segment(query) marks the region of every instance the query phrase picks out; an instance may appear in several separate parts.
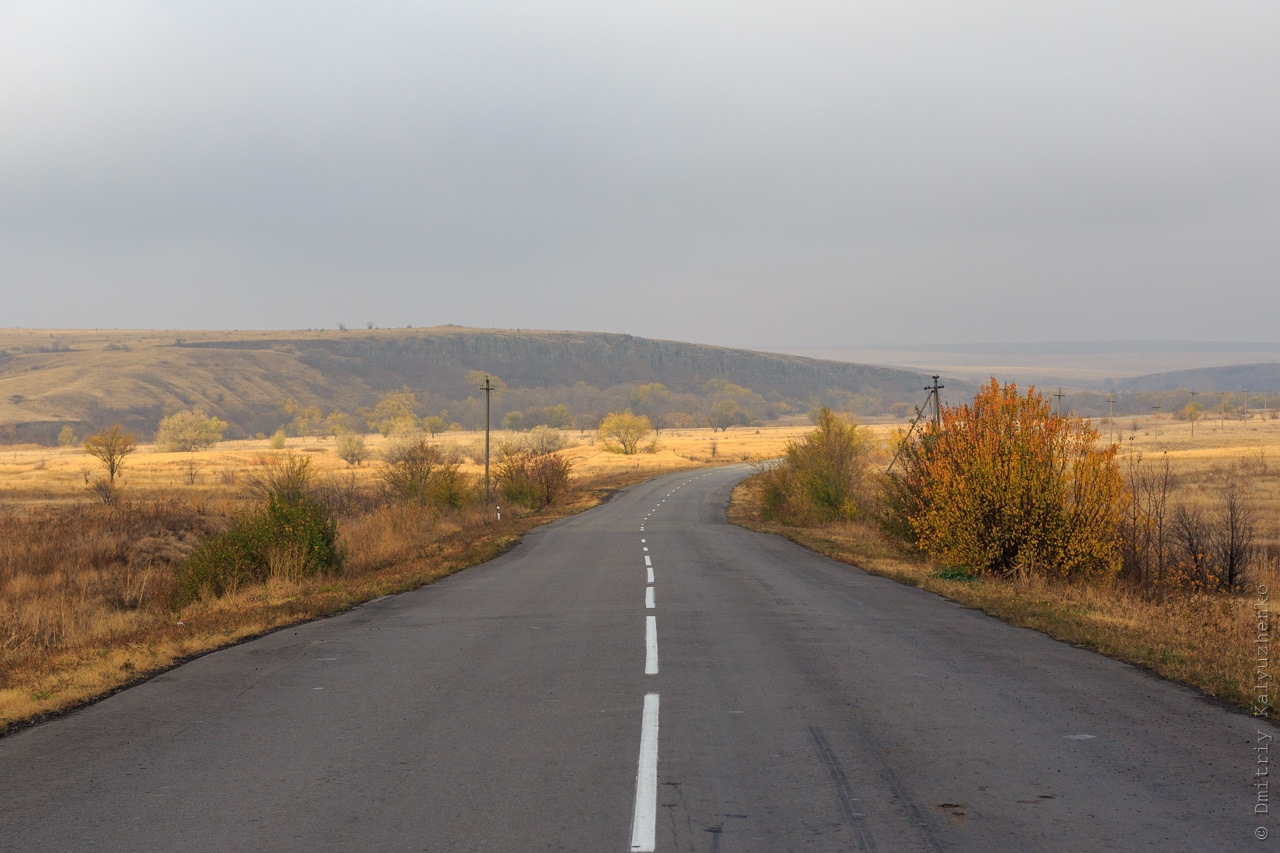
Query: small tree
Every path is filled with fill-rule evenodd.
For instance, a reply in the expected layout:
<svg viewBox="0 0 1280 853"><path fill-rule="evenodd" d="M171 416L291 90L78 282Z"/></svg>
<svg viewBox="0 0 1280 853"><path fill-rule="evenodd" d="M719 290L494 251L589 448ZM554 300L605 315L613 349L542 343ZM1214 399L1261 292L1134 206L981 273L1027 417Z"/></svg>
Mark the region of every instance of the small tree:
<svg viewBox="0 0 1280 853"><path fill-rule="evenodd" d="M364 436L356 433L345 432L338 436L336 450L338 456L352 466L357 466L367 459L369 454L365 442Z"/></svg>
<svg viewBox="0 0 1280 853"><path fill-rule="evenodd" d="M109 429L101 431L86 438L83 445L85 452L99 459L106 468L108 483L112 485L123 466L125 458L136 451L136 440L132 434L123 432L121 424L116 424Z"/></svg>
<svg viewBox="0 0 1280 853"><path fill-rule="evenodd" d="M439 416L430 416L422 419L421 425L433 438L446 428L446 423L443 417Z"/></svg>
<svg viewBox="0 0 1280 853"><path fill-rule="evenodd" d="M540 425L529 431L523 438L522 444L533 456L541 456L553 453L565 447L565 439L560 431L544 425Z"/></svg>
<svg viewBox="0 0 1280 853"><path fill-rule="evenodd" d="M212 445L221 440L228 424L219 418L206 415L200 408L187 411L180 411L162 419L156 432L156 444L158 449L164 452L189 452Z"/></svg>
<svg viewBox="0 0 1280 853"><path fill-rule="evenodd" d="M730 399L723 399L713 404L709 418L709 422L713 430L725 431L729 427L744 422L744 416L737 401Z"/></svg>
<svg viewBox="0 0 1280 853"><path fill-rule="evenodd" d="M67 447L74 446L77 440L71 425L64 425L59 432L57 438L57 444L62 447Z"/></svg>
<svg viewBox="0 0 1280 853"><path fill-rule="evenodd" d="M654 429L648 417L635 414L629 409L622 412L613 412L603 418L598 431L599 437L607 449L629 455L636 453L640 441Z"/></svg>
<svg viewBox="0 0 1280 853"><path fill-rule="evenodd" d="M542 423L550 427L557 429L565 429L573 427L573 418L568 408L563 404L558 404L544 408L542 414Z"/></svg>

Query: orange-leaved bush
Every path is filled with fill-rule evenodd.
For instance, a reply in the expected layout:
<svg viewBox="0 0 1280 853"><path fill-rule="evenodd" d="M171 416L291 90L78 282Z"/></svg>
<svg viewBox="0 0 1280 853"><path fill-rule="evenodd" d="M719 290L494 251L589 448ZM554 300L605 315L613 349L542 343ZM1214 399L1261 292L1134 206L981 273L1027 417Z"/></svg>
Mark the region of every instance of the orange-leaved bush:
<svg viewBox="0 0 1280 853"><path fill-rule="evenodd" d="M993 378L975 397L971 405L943 408L940 426L930 423L919 438L903 449L901 470L890 477L890 503L897 516L897 528L910 533L922 549L950 567L970 572L1096 579L1113 576L1119 566L1118 531L1123 514L1125 487L1116 462L1114 446L1100 447L1096 430L1080 417L1053 415L1051 406L1033 386L1022 396L1014 383L1001 385Z"/></svg>

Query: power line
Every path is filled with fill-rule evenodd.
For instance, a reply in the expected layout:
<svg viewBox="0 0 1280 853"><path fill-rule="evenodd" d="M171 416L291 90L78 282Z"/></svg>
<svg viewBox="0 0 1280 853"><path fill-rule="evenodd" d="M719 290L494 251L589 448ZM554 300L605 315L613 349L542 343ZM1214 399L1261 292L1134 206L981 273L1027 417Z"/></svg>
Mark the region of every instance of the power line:
<svg viewBox="0 0 1280 853"><path fill-rule="evenodd" d="M907 434L905 435L887 469L886 474L890 473L898 458L910 439L917 425L927 411L932 407L935 428L940 431L941 427L940 400L940 391L946 387L938 383L939 375L932 375L932 384L923 388L927 393L924 403L916 408L916 415L909 427Z"/></svg>

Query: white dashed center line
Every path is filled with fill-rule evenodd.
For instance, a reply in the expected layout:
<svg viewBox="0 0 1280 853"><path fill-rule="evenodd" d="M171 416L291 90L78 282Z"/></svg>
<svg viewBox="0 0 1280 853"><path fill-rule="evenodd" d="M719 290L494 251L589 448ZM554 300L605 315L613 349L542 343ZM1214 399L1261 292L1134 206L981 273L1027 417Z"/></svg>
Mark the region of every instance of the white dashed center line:
<svg viewBox="0 0 1280 853"><path fill-rule="evenodd" d="M655 607L654 587L651 586L646 588L645 600L647 609L654 609Z"/></svg>
<svg viewBox="0 0 1280 853"><path fill-rule="evenodd" d="M646 656L645 675L654 675L658 673L658 651L655 616L648 616L646 620Z"/></svg>
<svg viewBox="0 0 1280 853"><path fill-rule="evenodd" d="M656 841L657 776L657 755L659 731L659 694L651 693L644 697L643 715L630 851L634 853L654 853Z"/></svg>

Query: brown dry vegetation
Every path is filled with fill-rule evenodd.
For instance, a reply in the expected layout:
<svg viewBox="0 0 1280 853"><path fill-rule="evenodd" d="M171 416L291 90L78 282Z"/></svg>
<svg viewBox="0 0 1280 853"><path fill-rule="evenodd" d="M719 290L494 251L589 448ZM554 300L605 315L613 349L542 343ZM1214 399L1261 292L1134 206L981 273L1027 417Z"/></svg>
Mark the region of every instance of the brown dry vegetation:
<svg viewBox="0 0 1280 853"><path fill-rule="evenodd" d="M267 441L227 442L197 453L158 453L146 444L125 462L120 506L106 507L92 501L85 481L100 474L100 463L74 448L10 447L0 450L0 733L13 724L68 708L164 669L184 659L292 623L329 614L378 596L410 589L499 554L535 525L593 506L616 489L658 473L770 455L806 427L732 429L713 436L710 429L663 432L652 452L628 456L607 452L584 433L565 432L571 446L562 452L574 461L575 490L563 504L537 512L504 510L501 523L484 507L450 511L370 500L385 464L374 460L354 468L337 458L335 441L289 439L287 451L309 457L321 481L365 496L340 516L339 535L346 557L341 575L298 579L274 578L222 598L200 600L179 609L172 604L177 569L201 539L226 528L235 512L250 501L244 485L273 453ZM453 433L436 441L464 455L464 471L476 478L482 473L483 434ZM387 440L372 435L367 438L376 458Z"/></svg>
<svg viewBox="0 0 1280 853"><path fill-rule="evenodd" d="M756 478L743 482L734 493L729 519L749 528L781 535L809 548L860 568L936 593L1009 621L1147 668L1245 709L1256 710L1254 685L1257 668L1256 590L1259 583L1275 589L1277 544L1280 540L1280 424L1260 419L1197 425L1194 442L1188 425L1140 418L1136 434L1130 428L1133 419L1125 418L1124 450L1151 458L1167 452L1174 475L1173 499L1211 507L1215 499L1214 483L1223 467L1245 463L1251 500L1258 511L1260 553L1243 594L1153 594L1120 581L1102 585L1045 581L1041 579L951 579L926 557L887 538L874 523L866 520L801 528L761 520L761 485ZM1265 713L1275 717L1274 698Z"/></svg>

